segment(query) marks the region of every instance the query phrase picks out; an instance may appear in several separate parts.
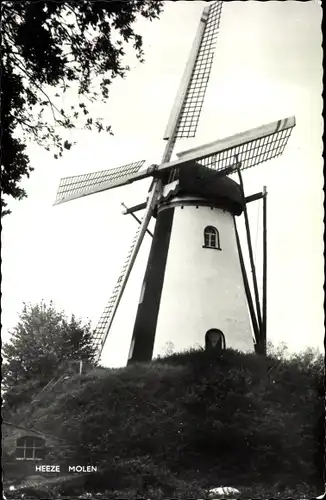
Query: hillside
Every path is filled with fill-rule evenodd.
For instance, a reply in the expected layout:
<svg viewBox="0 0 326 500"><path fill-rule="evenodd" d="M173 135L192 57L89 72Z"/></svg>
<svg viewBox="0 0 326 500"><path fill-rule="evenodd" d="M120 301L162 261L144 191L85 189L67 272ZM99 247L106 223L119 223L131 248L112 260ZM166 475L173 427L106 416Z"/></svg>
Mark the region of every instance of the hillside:
<svg viewBox="0 0 326 500"><path fill-rule="evenodd" d="M67 462L98 466L98 472L87 476L80 491L106 491L109 498L135 498L140 495L152 498L201 498L205 489L223 485L236 487L248 497L260 498L263 490L269 499L277 493L298 498L304 493L310 498L323 490L324 373L322 356L315 360L309 352L288 360L270 356L266 358L229 350L223 351L218 355L199 350L165 357L148 364L140 364L121 369L97 368L81 376L75 376L43 400L31 413L27 411L23 423L68 439L70 444L63 449L55 449L51 454L52 463ZM73 490L70 495L78 494L78 490Z"/></svg>

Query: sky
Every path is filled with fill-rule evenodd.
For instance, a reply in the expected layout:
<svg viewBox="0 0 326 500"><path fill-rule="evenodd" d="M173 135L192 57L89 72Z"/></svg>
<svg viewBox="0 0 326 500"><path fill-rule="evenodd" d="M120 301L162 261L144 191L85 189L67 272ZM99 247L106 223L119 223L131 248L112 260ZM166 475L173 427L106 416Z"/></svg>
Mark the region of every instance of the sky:
<svg viewBox="0 0 326 500"><path fill-rule="evenodd" d="M160 21L139 20L135 28L144 38L145 64L140 64L129 50L125 60L132 68L126 79L114 80L107 105L96 103L91 110L95 115L101 115L112 127L115 135L79 130L68 132L68 138L78 144L57 161L52 154L33 144L27 145L34 173L21 183L28 193L28 199L9 203L13 213L3 219L2 240L2 339L8 340L24 302L54 301L57 308L91 322L94 328L111 294L137 227L135 219L121 214L121 201L130 206L145 201L150 184L147 180L52 207L61 177L108 169L143 159L159 164L164 148L163 135L205 2L167 1ZM224 2L214 62L196 138L177 141L175 153L295 114L297 122L283 156L245 171L243 177L246 196L268 187L268 318L267 337L275 344L286 342L292 352L311 346L323 350L324 333L323 250L322 87L321 8L318 2L279 1ZM123 366L127 359L140 291L151 241L150 236L146 235L103 352L102 363L107 366ZM256 202L248 205L258 277L261 284L262 254L262 203ZM239 222L241 236L244 243L243 222ZM71 104L68 96L63 98L63 105Z"/></svg>

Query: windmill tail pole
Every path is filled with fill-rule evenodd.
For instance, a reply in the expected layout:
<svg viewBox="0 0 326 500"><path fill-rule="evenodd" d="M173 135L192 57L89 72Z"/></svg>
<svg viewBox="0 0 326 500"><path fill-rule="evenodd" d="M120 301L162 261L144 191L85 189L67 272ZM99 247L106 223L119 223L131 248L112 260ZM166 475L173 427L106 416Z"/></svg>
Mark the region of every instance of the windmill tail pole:
<svg viewBox="0 0 326 500"><path fill-rule="evenodd" d="M262 306L262 347L264 354L266 354L267 340L267 191L264 185L263 192L263 283Z"/></svg>
<svg viewBox="0 0 326 500"><path fill-rule="evenodd" d="M260 305L258 289L256 271L254 261L250 230L249 223L247 208L246 203L244 203L244 208L243 210L245 221L248 248L253 282L255 299L259 330L259 336L261 339L262 329L262 321ZM244 188L243 183L242 175L240 169L240 165L239 162L237 168L240 184L243 200L245 200Z"/></svg>
<svg viewBox="0 0 326 500"><path fill-rule="evenodd" d="M234 222L236 239L239 257L242 274L243 278L244 286L248 304L252 325L254 331L255 343L255 348L256 352L259 345L260 338L259 334L259 330L257 320L250 289L248 279L244 262L242 250L240 241L237 229L235 218L234 217Z"/></svg>

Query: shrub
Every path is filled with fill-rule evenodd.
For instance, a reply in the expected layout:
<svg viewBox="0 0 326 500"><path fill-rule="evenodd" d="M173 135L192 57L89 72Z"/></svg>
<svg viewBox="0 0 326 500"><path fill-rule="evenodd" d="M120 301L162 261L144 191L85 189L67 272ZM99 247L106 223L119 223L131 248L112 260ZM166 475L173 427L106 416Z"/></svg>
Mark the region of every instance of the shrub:
<svg viewBox="0 0 326 500"><path fill-rule="evenodd" d="M252 478L266 485L275 483L276 478L286 484L319 484L322 489L323 454L320 438L324 431L323 362L321 357L305 353L287 358L271 353L266 357L226 350L217 355L200 350L191 350L185 353L173 354L146 364L138 364L122 369L95 370L71 380L57 397L46 402L33 413L33 420L49 430L61 420L64 434L75 443L71 451L76 461L98 466L100 472L87 478L90 488L111 491L132 491L149 496L149 492L169 497L188 491L187 484L199 494L204 489L214 485L234 483L234 477L243 486L252 484Z"/></svg>

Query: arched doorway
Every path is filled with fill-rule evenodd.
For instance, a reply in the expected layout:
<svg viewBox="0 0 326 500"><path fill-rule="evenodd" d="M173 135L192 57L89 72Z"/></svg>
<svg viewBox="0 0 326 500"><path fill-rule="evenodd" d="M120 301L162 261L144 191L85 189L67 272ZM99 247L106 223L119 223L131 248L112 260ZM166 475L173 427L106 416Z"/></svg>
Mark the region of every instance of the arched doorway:
<svg viewBox="0 0 326 500"><path fill-rule="evenodd" d="M225 337L222 331L218 329L213 328L209 330L208 330L205 335L205 349L208 350L220 350L225 349L226 344L225 343Z"/></svg>

